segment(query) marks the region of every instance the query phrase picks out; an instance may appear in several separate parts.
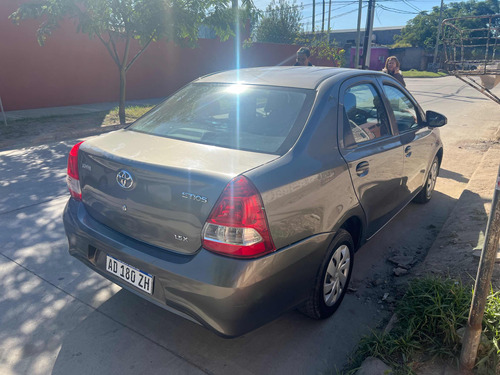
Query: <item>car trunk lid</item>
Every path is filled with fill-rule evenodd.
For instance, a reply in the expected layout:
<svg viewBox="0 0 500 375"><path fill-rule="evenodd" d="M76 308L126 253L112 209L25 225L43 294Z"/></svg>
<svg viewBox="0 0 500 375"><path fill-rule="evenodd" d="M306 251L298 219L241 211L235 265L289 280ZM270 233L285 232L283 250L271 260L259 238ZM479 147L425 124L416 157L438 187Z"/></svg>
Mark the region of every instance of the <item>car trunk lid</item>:
<svg viewBox="0 0 500 375"><path fill-rule="evenodd" d="M203 226L214 205L229 181L234 177L278 157L274 155L229 149L177 140L125 130L121 130L98 137L85 142L80 149L79 166L83 202L90 215L99 222L119 232L146 243L180 253L189 254L196 252L201 247L201 234Z"/></svg>

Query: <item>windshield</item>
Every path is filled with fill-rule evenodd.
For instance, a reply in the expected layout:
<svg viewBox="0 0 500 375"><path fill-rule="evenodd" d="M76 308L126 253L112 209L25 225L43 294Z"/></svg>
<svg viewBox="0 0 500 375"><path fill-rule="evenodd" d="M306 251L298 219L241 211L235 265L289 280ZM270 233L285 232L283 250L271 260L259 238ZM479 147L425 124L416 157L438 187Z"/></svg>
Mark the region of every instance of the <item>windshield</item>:
<svg viewBox="0 0 500 375"><path fill-rule="evenodd" d="M172 96L131 125L128 129L165 137L229 148L268 153L283 154L291 147L302 130L312 105L315 91L311 90L232 84L207 84L195 83L187 86Z"/></svg>

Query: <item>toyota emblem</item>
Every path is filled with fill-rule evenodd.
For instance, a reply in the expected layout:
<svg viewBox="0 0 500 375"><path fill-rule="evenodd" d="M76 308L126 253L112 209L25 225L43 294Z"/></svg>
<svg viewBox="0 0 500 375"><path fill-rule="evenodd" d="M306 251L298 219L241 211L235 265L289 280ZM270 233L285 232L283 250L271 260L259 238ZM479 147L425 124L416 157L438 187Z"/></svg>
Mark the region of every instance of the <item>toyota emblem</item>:
<svg viewBox="0 0 500 375"><path fill-rule="evenodd" d="M134 181L131 175L128 171L124 170L120 170L117 175L116 178L118 185L124 189L130 189L132 186Z"/></svg>

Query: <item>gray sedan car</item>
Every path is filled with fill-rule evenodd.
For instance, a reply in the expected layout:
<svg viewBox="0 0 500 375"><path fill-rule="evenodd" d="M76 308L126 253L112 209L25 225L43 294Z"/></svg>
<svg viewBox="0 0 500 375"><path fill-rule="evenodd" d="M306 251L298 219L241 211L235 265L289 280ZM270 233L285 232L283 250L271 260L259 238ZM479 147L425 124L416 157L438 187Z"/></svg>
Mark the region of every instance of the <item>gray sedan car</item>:
<svg viewBox="0 0 500 375"><path fill-rule="evenodd" d="M391 77L380 72L318 67L269 67L220 72L197 79L174 94L127 128L88 140L73 147L68 158L67 182L71 195L64 212L64 223L71 254L104 277L148 300L198 323L225 337L238 336L268 322L288 310L298 308L314 319L328 318L337 309L346 292L353 267L354 252L411 201L425 203L431 199L443 154L438 128L447 122L444 116L431 111L424 112L409 92Z"/></svg>

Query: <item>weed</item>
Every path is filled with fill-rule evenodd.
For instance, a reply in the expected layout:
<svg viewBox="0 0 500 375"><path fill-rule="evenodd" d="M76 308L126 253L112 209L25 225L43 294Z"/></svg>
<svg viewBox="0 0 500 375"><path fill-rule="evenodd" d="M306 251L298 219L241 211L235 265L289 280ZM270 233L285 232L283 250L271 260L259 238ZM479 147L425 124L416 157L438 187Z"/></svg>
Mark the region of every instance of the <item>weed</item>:
<svg viewBox="0 0 500 375"><path fill-rule="evenodd" d="M126 106L126 122L128 123L134 121L143 115L150 110L154 106L144 106ZM114 107L106 116L103 122L110 123L119 123L118 107Z"/></svg>
<svg viewBox="0 0 500 375"><path fill-rule="evenodd" d="M385 334L375 333L362 339L353 357L346 374L352 374L355 368L359 367L362 361L369 356L378 358L393 368L395 374L415 374L414 369L418 367L420 362L434 358L439 358L449 362L458 363L461 347L460 338L457 332L462 327L466 326L472 298L472 290L451 279L430 278L416 279L411 282L405 295L396 307L398 321L391 332ZM478 352L477 362L475 370L477 374L495 374L495 369L499 366L500 343L500 291L492 291L488 299L483 320L483 333L488 343L487 350Z"/></svg>

